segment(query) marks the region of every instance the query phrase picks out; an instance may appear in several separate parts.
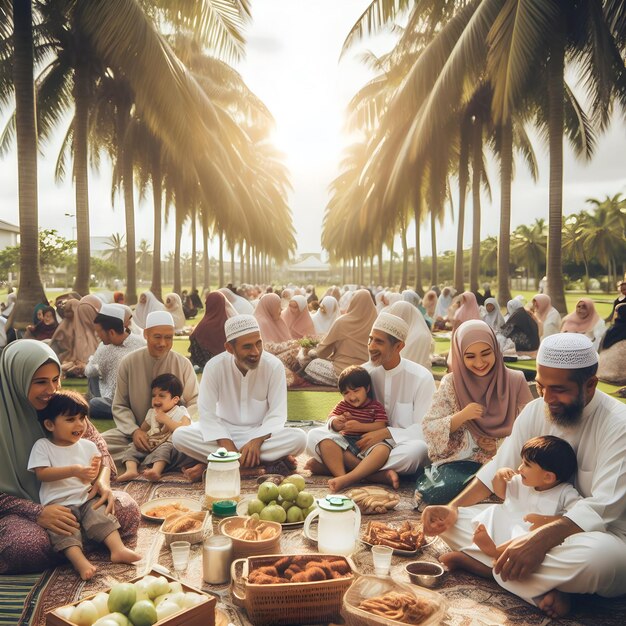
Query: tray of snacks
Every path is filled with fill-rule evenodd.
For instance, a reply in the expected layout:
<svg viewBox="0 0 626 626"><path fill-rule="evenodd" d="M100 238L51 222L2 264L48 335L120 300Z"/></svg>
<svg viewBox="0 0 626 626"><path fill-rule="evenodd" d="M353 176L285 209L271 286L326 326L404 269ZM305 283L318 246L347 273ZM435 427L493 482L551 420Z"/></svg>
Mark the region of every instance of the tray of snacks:
<svg viewBox="0 0 626 626"><path fill-rule="evenodd" d="M340 615L344 595L354 578L354 565L346 556L312 553L291 555L267 555L235 560L231 567L231 594L236 605L245 608L249 619L255 626L324 623L337 621Z"/></svg>
<svg viewBox="0 0 626 626"><path fill-rule="evenodd" d="M364 487L357 487L349 489L344 492L346 496L352 499L359 508L363 515L378 514L386 513L396 507L400 501L400 496L396 493L383 487L375 486L368 486Z"/></svg>
<svg viewBox="0 0 626 626"><path fill-rule="evenodd" d="M394 554L402 556L415 556L420 550L434 542L437 537L429 537L425 536L422 530L421 524L409 522L405 520L401 523L386 523L373 521L369 522L364 533L361 537L361 542L368 546L379 545L384 545L392 547Z"/></svg>
<svg viewBox="0 0 626 626"><path fill-rule="evenodd" d="M179 513L168 516L162 524L159 530L164 536L165 545L169 546L172 541L187 541L191 544L196 544L202 542L204 536L211 528L212 516L206 511L197 511L199 512Z"/></svg>
<svg viewBox="0 0 626 626"><path fill-rule="evenodd" d="M239 558L263 554L275 554L280 552L280 538L282 531L281 525L276 522L256 520L250 517L230 517L221 521L218 528L220 533L232 538L234 557Z"/></svg>
<svg viewBox="0 0 626 626"><path fill-rule="evenodd" d="M215 626L216 599L167 575L163 575L153 570L147 575L122 583L117 583L110 588L71 604L56 608L46 613L46 626L70 626L76 624L101 623L156 624L160 626ZM114 612L112 619L105 619Z"/></svg>
<svg viewBox="0 0 626 626"><path fill-rule="evenodd" d="M148 521L163 522L169 515L202 511L200 501L189 498L157 498L141 505L140 510L142 517Z"/></svg>
<svg viewBox="0 0 626 626"><path fill-rule="evenodd" d="M355 581L344 596L342 614L348 626L394 626L398 624L407 624L425 626L442 623L447 607L446 601L439 593L408 584L395 582L393 579L370 576L362 576Z"/></svg>

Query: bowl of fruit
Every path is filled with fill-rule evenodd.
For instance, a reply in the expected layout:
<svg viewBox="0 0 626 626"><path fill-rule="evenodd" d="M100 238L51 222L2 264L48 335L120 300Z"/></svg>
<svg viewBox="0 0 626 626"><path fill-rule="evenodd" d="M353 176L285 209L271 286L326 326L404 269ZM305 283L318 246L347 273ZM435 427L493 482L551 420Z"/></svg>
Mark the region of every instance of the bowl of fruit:
<svg viewBox="0 0 626 626"><path fill-rule="evenodd" d="M286 528L301 526L307 516L316 506L314 496L305 489L305 479L297 474L285 477L279 485L270 480L262 482L258 487L256 494L243 497L237 505L237 515L242 516L249 516L259 520L277 522Z"/></svg>

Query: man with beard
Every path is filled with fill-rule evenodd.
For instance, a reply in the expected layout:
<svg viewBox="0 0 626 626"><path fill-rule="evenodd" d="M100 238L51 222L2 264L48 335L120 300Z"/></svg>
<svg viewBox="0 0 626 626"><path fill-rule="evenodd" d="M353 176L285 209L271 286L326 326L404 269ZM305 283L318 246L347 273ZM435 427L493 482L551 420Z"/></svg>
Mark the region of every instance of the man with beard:
<svg viewBox="0 0 626 626"><path fill-rule="evenodd" d="M420 466L428 463L428 449L422 433L422 419L430 406L435 390L433 375L424 367L400 356L408 331L408 326L404 320L392 314L384 312L379 314L374 323L368 341L369 362L364 364L371 377L374 398L384 405L390 424L385 428L365 433L356 444L362 451L386 440L392 449L387 461L381 470L369 475L366 480L387 484L397 489L399 485L399 474L414 474ZM343 457L346 470L350 471L362 461L348 451L341 450L338 434L328 426L310 430L307 437L307 451L312 457L305 467L317 474L330 474L323 458L332 463L334 458Z"/></svg>
<svg viewBox="0 0 626 626"><path fill-rule="evenodd" d="M542 397L528 404L515 421L511 435L504 441L493 460L481 468L468 488L447 505L426 507L422 515L425 534L440 535L455 550L460 550L493 569L494 578L504 588L540 608L551 617L561 617L571 610L571 594L596 593L605 597L614 597L626 593L626 465L624 458L626 447L626 406L596 389L597 355L590 340L582 334L560 333L543 339L538 353L536 382ZM555 435L569 442L576 453L578 466L574 484L582 496L560 519L539 527L533 526L529 534L514 540L494 562L473 545L471 520L485 505L474 506L490 495L492 480L497 470L503 467L519 467L522 445L531 438L539 435ZM443 555L442 562L449 560Z"/></svg>
<svg viewBox="0 0 626 626"><path fill-rule="evenodd" d="M258 323L254 316L245 314L233 317L225 321L226 351L210 360L205 367L200 385L198 407L199 421L187 427L178 428L171 437L175 448L201 462L183 472L190 480L198 480L205 468L207 456L221 447L242 453L239 461L242 468L252 468L262 464L283 459L295 470L295 456L304 451L306 440L304 432L297 428L286 428L287 410L287 391L284 367L279 359L264 351Z"/></svg>

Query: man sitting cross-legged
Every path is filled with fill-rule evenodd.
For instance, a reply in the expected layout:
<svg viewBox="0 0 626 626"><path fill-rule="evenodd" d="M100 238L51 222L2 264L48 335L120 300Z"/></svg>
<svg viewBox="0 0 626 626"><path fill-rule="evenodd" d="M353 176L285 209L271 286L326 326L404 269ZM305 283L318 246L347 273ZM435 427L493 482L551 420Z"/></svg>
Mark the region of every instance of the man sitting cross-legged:
<svg viewBox="0 0 626 626"><path fill-rule="evenodd" d="M263 345L257 320L251 315L238 315L225 321L226 351L210 360L205 367L201 380L198 407L199 421L189 426L179 428L172 434L172 441L176 449L201 462L183 472L191 480L199 480L206 466L207 456L221 447L241 453L240 462L242 468L251 468L284 458L295 470L296 462L294 457L304 451L306 440L305 432L297 428L286 428L287 410L287 392L284 368L280 360L263 350Z"/></svg>

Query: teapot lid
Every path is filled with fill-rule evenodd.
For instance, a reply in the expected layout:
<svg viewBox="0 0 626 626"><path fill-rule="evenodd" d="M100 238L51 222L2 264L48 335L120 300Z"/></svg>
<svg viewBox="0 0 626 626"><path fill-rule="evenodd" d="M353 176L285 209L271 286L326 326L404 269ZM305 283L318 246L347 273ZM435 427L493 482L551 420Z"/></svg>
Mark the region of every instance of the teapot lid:
<svg viewBox="0 0 626 626"><path fill-rule="evenodd" d="M347 497L342 495L329 495L318 500L318 506L325 511L336 512L342 512L354 509L354 501Z"/></svg>
<svg viewBox="0 0 626 626"><path fill-rule="evenodd" d="M239 459L241 455L239 452L229 451L222 447L217 450L213 453L209 454L207 458L209 462L230 462L235 461Z"/></svg>

